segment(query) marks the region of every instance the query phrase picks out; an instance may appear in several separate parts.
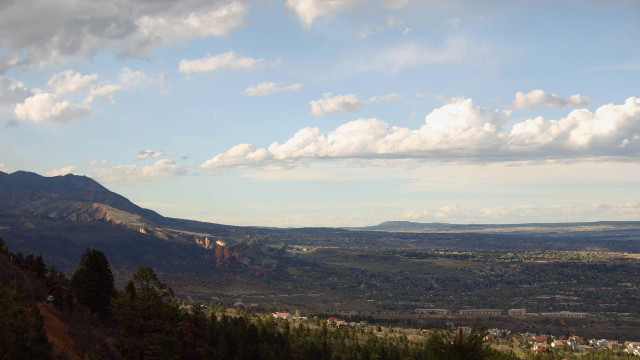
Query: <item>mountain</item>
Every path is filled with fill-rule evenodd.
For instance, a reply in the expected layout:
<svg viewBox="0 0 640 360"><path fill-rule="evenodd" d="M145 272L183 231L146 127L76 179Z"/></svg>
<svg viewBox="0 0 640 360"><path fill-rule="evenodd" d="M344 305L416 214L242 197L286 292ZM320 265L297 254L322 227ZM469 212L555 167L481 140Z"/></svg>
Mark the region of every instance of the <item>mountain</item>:
<svg viewBox="0 0 640 360"><path fill-rule="evenodd" d="M19 171L9 174L0 172L0 235L4 237L10 247L20 251L46 254L61 270L72 271L83 251L88 247L100 248L106 254L115 267L132 270L142 264L152 266L163 272L175 273L203 271L250 264L250 259L243 254L249 250L244 243L252 239L264 239L259 236L274 230L239 227L163 217L152 210L141 208L124 197L109 190L89 177L73 175L46 177L30 172ZM253 249L254 259L261 258L260 252Z"/></svg>
<svg viewBox="0 0 640 360"><path fill-rule="evenodd" d="M61 210L68 216L72 216L74 211L87 210L87 206L74 207L69 205L87 205L100 204L135 215L160 225L165 223L165 218L152 210L144 209L134 204L124 197L110 191L89 177L69 174L64 176L46 177L34 173L23 171L18 171L11 174L0 172L0 198L5 206L23 209L35 213L45 215L58 215ZM99 211L93 211L99 217Z"/></svg>

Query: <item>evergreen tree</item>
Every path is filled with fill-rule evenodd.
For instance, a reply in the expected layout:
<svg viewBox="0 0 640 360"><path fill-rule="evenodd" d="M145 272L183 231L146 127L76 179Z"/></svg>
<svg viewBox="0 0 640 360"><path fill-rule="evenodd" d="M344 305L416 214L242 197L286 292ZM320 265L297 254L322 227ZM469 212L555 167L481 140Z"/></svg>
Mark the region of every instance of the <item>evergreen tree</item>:
<svg viewBox="0 0 640 360"><path fill-rule="evenodd" d="M442 330L434 332L427 340L426 345L426 351L429 359L454 360L478 360L489 359L493 352L487 345L483 343L482 336L479 330L475 329L469 334L465 334L460 327L457 332Z"/></svg>
<svg viewBox="0 0 640 360"><path fill-rule="evenodd" d="M33 263L33 268L38 277L40 278L44 277L46 269L42 256L39 254L35 259Z"/></svg>
<svg viewBox="0 0 640 360"><path fill-rule="evenodd" d="M182 353L180 317L179 307L174 299L173 291L160 281L151 267L140 266L132 281L127 286L124 292L120 293L114 301L113 306L114 316L117 322L117 337L116 346L125 359L136 359L141 360L145 358L164 359L179 359Z"/></svg>
<svg viewBox="0 0 640 360"><path fill-rule="evenodd" d="M0 238L0 253L6 255L10 254L9 253L9 251L5 241L1 236Z"/></svg>
<svg viewBox="0 0 640 360"><path fill-rule="evenodd" d="M75 294L78 303L86 306L94 313L105 315L109 312L111 300L114 293L114 279L108 262L105 255L100 251L93 249L87 249L82 256L80 263L73 275L71 281L71 286Z"/></svg>
<svg viewBox="0 0 640 360"><path fill-rule="evenodd" d="M11 283L4 287L0 287L0 360L25 359L45 360L51 358L51 348L44 327L43 319L34 303L29 303L26 298L26 295L22 286L15 278Z"/></svg>

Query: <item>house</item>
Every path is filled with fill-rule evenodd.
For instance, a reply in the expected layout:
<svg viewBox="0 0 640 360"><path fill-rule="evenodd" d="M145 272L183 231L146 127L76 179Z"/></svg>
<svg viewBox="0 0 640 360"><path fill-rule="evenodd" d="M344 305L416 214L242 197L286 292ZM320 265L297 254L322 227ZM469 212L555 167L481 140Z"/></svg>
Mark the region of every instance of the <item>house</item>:
<svg viewBox="0 0 640 360"><path fill-rule="evenodd" d="M539 342L534 344L532 350L536 353L546 352L550 352L550 348L548 344Z"/></svg>
<svg viewBox="0 0 640 360"><path fill-rule="evenodd" d="M344 320L340 318L336 317L331 317L327 319L327 323L331 323L332 322L336 323L340 322L344 322Z"/></svg>
<svg viewBox="0 0 640 360"><path fill-rule="evenodd" d="M545 335L540 335L538 336L532 336L528 339L532 344L537 343L546 343L548 339L549 338Z"/></svg>
<svg viewBox="0 0 640 360"><path fill-rule="evenodd" d="M483 341L490 341L495 340L495 336L491 334L487 334L483 337Z"/></svg>
<svg viewBox="0 0 640 360"><path fill-rule="evenodd" d="M624 346L616 341L611 341L605 346L608 348L612 350L623 349L624 347Z"/></svg>
<svg viewBox="0 0 640 360"><path fill-rule="evenodd" d="M558 347L564 347L568 346L568 342L565 340L556 340L552 342L551 347L555 348Z"/></svg>
<svg viewBox="0 0 640 360"><path fill-rule="evenodd" d="M584 344L584 340L582 337L576 336L571 336L567 341L567 345L573 347L575 347L579 345L583 345Z"/></svg>
<svg viewBox="0 0 640 360"><path fill-rule="evenodd" d="M286 312L276 312L272 314L275 319L285 319L289 321L293 321L293 317L290 313Z"/></svg>

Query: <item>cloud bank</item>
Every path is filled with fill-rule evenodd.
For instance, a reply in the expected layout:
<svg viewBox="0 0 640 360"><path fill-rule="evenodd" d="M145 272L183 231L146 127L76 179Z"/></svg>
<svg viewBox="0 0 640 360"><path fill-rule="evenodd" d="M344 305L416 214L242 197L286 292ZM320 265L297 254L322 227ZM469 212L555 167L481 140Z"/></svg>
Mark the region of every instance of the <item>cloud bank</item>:
<svg viewBox="0 0 640 360"><path fill-rule="evenodd" d="M44 65L65 60L77 56L91 56L106 47L120 56L146 57L157 47L181 43L199 37L216 37L229 35L231 32L244 26L244 19L248 11L243 2L222 0L188 0L176 2L152 2L144 0L116 1L94 1L80 0L51 2L43 0L36 0L27 2L10 2L0 5L0 42L6 50L0 58L0 72L9 67L16 66L26 71L35 64Z"/></svg>
<svg viewBox="0 0 640 360"><path fill-rule="evenodd" d="M555 94L549 94L539 88L526 94L522 92L517 92L515 98L512 103L512 107L515 109L529 109L541 104L556 108L571 107L588 106L589 99L586 97L579 94L574 94L567 98L561 97Z"/></svg>
<svg viewBox="0 0 640 360"><path fill-rule="evenodd" d="M573 110L565 117L559 120L548 120L538 117L513 124L510 129L505 129L511 110L492 110L478 106L469 98L455 98L426 116L424 125L417 129L393 126L377 118L363 118L348 122L325 134L321 133L319 128L311 127L302 129L284 143L273 142L268 148L259 148L250 144L239 144L201 164L200 168L213 169L252 167L295 166L313 160L342 159L399 159L422 160L498 161L555 158L573 158L619 156L633 157L640 154L640 98L630 97L622 105L605 104L592 112L585 108ZM335 102L349 106L358 106L357 97L348 101ZM326 113L328 107L319 106L317 113Z"/></svg>

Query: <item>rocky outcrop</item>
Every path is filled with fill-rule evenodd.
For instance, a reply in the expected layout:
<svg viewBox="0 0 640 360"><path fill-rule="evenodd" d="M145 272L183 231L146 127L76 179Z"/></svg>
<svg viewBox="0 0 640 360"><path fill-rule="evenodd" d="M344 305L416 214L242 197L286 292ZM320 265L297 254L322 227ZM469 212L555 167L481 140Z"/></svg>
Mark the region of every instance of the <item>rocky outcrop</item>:
<svg viewBox="0 0 640 360"><path fill-rule="evenodd" d="M216 265L218 267L226 266L232 264L236 262L242 263L248 265L249 259L243 253L241 249L235 248L233 249L229 247L225 246L217 245L215 249L215 253Z"/></svg>
<svg viewBox="0 0 640 360"><path fill-rule="evenodd" d="M195 242L203 247L207 249L212 249L214 246L214 244L210 241L208 237L206 237L203 239L201 239L197 237L195 237Z"/></svg>

